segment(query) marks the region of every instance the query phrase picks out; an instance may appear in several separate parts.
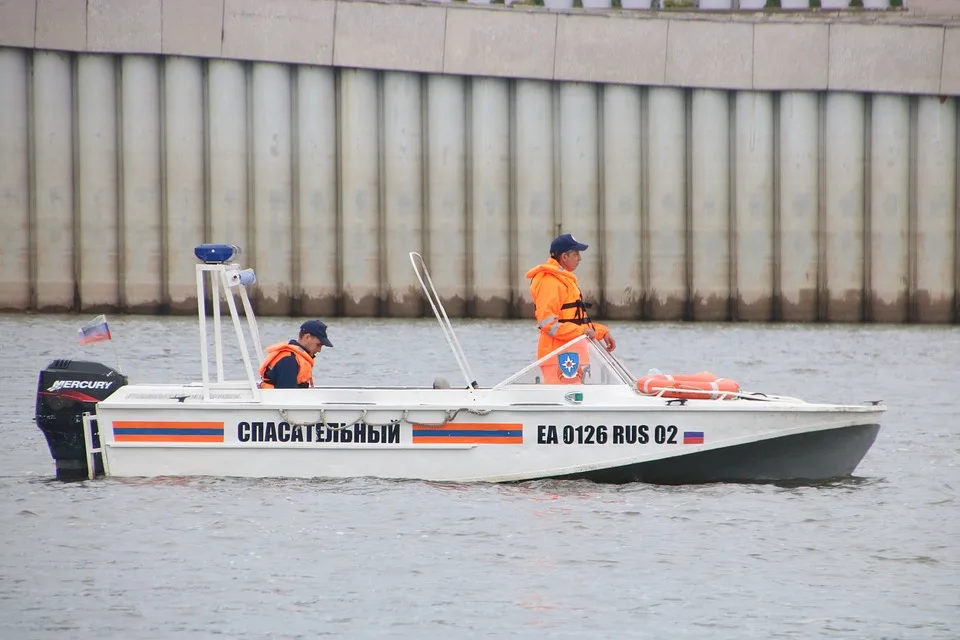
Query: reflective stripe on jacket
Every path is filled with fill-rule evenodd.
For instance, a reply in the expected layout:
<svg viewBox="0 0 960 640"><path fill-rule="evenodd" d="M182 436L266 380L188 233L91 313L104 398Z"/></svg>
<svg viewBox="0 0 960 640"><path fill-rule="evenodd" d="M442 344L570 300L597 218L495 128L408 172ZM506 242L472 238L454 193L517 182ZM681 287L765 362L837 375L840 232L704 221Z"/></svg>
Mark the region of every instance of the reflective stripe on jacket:
<svg viewBox="0 0 960 640"><path fill-rule="evenodd" d="M531 279L530 290L535 306L535 314L540 335L538 346L538 359L584 333L584 325L592 326L597 331L597 338L602 340L609 331L604 325L592 322L587 314L588 304L584 303L576 275L563 269L555 259L551 258L544 263L533 268L526 273L526 278Z"/></svg>
<svg viewBox="0 0 960 640"><path fill-rule="evenodd" d="M289 356L294 356L298 365L297 382L298 388L307 388L313 386L312 372L315 360L301 347L297 344L285 343L278 343L265 348L265 358L259 369L261 379L260 388L275 388L274 382L271 377L272 368L282 359Z"/></svg>

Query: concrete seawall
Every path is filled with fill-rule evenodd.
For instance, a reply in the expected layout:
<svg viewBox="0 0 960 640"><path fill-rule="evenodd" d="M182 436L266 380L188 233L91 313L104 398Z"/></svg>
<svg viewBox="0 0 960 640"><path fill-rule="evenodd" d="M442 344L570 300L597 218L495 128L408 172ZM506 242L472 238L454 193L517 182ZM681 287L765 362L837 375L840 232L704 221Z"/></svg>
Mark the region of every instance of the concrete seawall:
<svg viewBox="0 0 960 640"><path fill-rule="evenodd" d="M258 310L265 314L419 315L423 310L406 252L422 251L451 314L487 317L530 316L524 271L544 258L550 237L567 230L593 245L578 275L606 318L956 322L960 316L958 165L960 70L960 31L950 19L844 16L567 15L534 10L310 1L84 2L56 4L29 0L0 8L0 229L6 241L0 260L0 309L191 311L194 291L192 246L204 241L236 242L258 274ZM11 29L11 7L34 6L33 21Z"/></svg>
<svg viewBox="0 0 960 640"><path fill-rule="evenodd" d="M960 17L908 12L808 12L554 11L528 6L469 6L464 4L358 2L349 0L10 0L0 3L0 46L98 53L141 53L460 75L739 90L827 90L960 96Z"/></svg>

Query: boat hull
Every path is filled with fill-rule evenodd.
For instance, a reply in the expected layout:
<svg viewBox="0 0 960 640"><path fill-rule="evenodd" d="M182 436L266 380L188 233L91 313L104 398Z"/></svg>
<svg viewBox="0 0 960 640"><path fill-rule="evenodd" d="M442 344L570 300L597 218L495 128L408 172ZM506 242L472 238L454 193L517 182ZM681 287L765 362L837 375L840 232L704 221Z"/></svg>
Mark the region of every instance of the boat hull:
<svg viewBox="0 0 960 640"><path fill-rule="evenodd" d="M875 441L880 429L880 424L864 424L841 428L797 434L663 459L575 474L557 475L556 479L585 479L603 483L626 483L637 482L666 485L701 484L722 482L743 483L795 483L818 482L847 477L853 473Z"/></svg>
<svg viewBox="0 0 960 640"><path fill-rule="evenodd" d="M591 388L571 402L565 389L464 390L356 389L272 390L260 403L202 401L186 387L126 387L98 406L97 419L106 475L122 477L182 476L410 479L449 482L511 482L551 478L583 478L600 482L640 482L668 484L821 480L851 475L876 438L882 407L747 401L696 401L670 405L666 399L639 396L627 388Z"/></svg>
<svg viewBox="0 0 960 640"><path fill-rule="evenodd" d="M303 448L277 446L248 449L226 446L209 447L160 445L135 447L108 445L108 475L123 477L196 476L268 478L343 478L366 477L454 482L511 482L541 479L583 479L601 483L642 483L668 485L717 483L793 483L816 482L851 476L871 446L879 431L879 424L863 424L791 435L682 454L649 459L659 453L621 457L589 462L570 472L570 459L559 459L553 464L562 465L560 473L534 454L516 453L508 464L493 464L482 449L496 445L458 445L396 449L364 444Z"/></svg>

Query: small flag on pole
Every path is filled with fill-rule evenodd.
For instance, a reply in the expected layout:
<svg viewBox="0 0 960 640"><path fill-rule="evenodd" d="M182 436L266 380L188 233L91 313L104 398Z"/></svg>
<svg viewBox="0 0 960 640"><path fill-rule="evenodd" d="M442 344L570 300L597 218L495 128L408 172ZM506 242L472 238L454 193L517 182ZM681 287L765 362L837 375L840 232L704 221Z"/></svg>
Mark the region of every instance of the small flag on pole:
<svg viewBox="0 0 960 640"><path fill-rule="evenodd" d="M111 340L111 335L105 315L100 315L79 329L79 338L82 345L94 343L102 341Z"/></svg>

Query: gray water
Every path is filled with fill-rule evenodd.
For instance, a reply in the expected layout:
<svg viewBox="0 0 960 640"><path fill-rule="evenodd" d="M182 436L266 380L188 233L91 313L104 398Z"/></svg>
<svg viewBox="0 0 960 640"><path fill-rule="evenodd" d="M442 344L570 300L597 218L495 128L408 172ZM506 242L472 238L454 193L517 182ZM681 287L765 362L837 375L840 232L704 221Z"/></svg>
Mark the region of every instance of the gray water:
<svg viewBox="0 0 960 640"><path fill-rule="evenodd" d="M75 330L89 317L0 315L0 394L5 412L0 456L0 635L1 639L308 638L327 636L366 638L960 638L960 485L957 384L960 379L960 328L612 323L619 354L637 376L654 366L666 372L710 371L740 381L747 389L797 395L812 400L854 402L883 399L890 405L877 441L851 480L804 487L732 485L665 487L642 485L607 486L578 481L462 486L417 482L194 479L52 481L53 464L33 417L37 372L57 357L88 358L115 365L114 349L132 382L198 380L198 341L194 318L110 317L114 341L79 347ZM463 380L434 320L331 320L332 348L321 353L316 374L319 383L428 384L441 375L458 385ZM494 384L529 362L536 348L531 322L457 321L458 334L481 384ZM289 338L298 321L267 318L260 325L266 343Z"/></svg>

